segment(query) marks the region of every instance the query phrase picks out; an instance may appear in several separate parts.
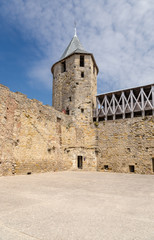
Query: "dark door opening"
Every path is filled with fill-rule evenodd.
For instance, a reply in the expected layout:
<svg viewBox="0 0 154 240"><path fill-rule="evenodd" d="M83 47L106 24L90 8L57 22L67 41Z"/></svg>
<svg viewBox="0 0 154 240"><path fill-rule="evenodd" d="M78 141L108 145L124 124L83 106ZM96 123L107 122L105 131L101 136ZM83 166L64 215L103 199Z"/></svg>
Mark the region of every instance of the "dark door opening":
<svg viewBox="0 0 154 240"><path fill-rule="evenodd" d="M135 172L135 168L134 165L129 165L129 168L130 172Z"/></svg>
<svg viewBox="0 0 154 240"><path fill-rule="evenodd" d="M82 169L83 163L83 157L82 156L78 156L78 161L77 165L78 163L78 168L81 169Z"/></svg>

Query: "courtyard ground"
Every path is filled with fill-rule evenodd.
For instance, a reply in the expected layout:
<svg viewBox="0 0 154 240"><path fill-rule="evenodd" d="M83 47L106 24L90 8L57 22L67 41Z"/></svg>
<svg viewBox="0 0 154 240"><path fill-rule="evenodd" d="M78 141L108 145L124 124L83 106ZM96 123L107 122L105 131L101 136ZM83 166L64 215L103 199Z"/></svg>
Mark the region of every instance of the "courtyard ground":
<svg viewBox="0 0 154 240"><path fill-rule="evenodd" d="M92 240L154 240L154 175L121 174L115 173L89 172L77 171L79 172L55 172L20 176L0 177L0 240Z"/></svg>

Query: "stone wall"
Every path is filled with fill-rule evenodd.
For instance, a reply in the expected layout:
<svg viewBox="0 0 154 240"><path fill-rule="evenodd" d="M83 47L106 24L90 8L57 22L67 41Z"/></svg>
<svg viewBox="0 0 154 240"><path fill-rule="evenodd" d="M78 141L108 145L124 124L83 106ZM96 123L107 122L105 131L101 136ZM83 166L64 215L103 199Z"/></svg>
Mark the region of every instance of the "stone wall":
<svg viewBox="0 0 154 240"><path fill-rule="evenodd" d="M95 137L94 130L88 132L86 127L82 128L73 121L72 117L64 114L53 109L53 107L41 105L43 104L36 100L29 99L24 95L20 93L13 93L6 87L0 84L0 160L0 175L25 174L29 174L35 172L40 172L62 170L73 169L77 169L77 156L82 155L84 160L83 165L84 170L96 169L96 159L93 147L93 141L86 140L89 134L94 136L92 137L95 142Z"/></svg>
<svg viewBox="0 0 154 240"><path fill-rule="evenodd" d="M62 161L61 154L62 156L62 151L61 147L62 143L62 129L66 127L70 122L71 118L68 119L67 117L60 113L55 111L52 107L44 106L39 101L35 100L30 100L24 95L20 93L13 93L9 91L9 89L1 85L0 88L0 94L1 98L0 105L0 133L1 131L0 140L0 174L3 175L33 172L37 172L55 170L61 170L66 169L70 167L70 163ZM59 119L57 122L57 116Z"/></svg>
<svg viewBox="0 0 154 240"><path fill-rule="evenodd" d="M18 93L13 93L6 87L0 84L0 175L27 174L49 171L72 170L78 170L78 159L82 156L82 170L90 171L94 170L120 172L129 172L133 170L137 173L153 174L152 159L154 163L154 117L136 118L102 122L96 123L80 121L74 116L69 116L62 113L49 106L44 106L40 101L28 99L25 95Z"/></svg>
<svg viewBox="0 0 154 240"><path fill-rule="evenodd" d="M99 126L97 128L98 150L98 170L103 171L123 172L127 173L134 169L134 173L152 174L153 172L152 160L154 157L154 117L143 117L145 118L140 117L136 118L120 120L101 122L99 122Z"/></svg>

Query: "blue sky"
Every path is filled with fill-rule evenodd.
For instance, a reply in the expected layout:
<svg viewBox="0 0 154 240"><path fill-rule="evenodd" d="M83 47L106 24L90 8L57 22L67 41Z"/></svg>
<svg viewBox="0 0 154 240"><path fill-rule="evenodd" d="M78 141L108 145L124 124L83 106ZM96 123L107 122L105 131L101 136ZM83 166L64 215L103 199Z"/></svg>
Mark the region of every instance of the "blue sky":
<svg viewBox="0 0 154 240"><path fill-rule="evenodd" d="M34 98L39 100L46 104L52 105L52 76L50 70L51 66L59 59L72 38L74 34L74 21L77 21L77 34L86 51L93 53L100 71L98 77L98 93L106 92L119 89L149 84L154 82L154 0L148 0L83 0L57 0L0 0L0 83L9 87L11 91L18 91L24 93L30 98Z"/></svg>

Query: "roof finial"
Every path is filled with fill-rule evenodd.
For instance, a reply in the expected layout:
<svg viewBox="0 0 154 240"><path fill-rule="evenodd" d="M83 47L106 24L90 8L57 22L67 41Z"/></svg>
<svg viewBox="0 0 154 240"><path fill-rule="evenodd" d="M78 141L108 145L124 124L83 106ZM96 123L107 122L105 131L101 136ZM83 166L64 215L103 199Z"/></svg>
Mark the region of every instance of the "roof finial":
<svg viewBox="0 0 154 240"><path fill-rule="evenodd" d="M75 32L74 36L76 37L77 36L76 29L76 21L74 21L74 26Z"/></svg>

